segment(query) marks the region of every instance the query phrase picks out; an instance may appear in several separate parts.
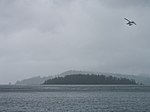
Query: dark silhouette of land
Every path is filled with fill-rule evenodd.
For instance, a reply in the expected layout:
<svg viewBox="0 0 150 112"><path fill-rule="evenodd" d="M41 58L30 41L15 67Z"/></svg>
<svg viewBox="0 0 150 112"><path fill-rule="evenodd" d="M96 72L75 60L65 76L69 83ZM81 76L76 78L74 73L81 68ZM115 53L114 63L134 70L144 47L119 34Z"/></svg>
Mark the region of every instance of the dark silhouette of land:
<svg viewBox="0 0 150 112"><path fill-rule="evenodd" d="M72 75L67 75L63 77L58 77L51 79L47 80L43 83L44 85L57 84L75 84L80 85L78 84L83 85L105 85L103 84L110 85L114 85L112 84L119 85L135 85L137 84L135 80L131 79L123 78L119 78L111 76L100 75L96 75L92 74L93 75L86 74L82 75L84 74L74 74Z"/></svg>

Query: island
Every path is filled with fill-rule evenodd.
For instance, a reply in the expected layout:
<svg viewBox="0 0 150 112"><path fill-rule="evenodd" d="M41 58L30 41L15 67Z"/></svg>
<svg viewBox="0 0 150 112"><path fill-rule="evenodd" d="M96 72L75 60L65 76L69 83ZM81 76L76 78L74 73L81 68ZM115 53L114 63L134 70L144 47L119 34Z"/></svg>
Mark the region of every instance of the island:
<svg viewBox="0 0 150 112"><path fill-rule="evenodd" d="M99 75L91 74L73 74L71 75L67 75L63 77L57 77L50 79L46 80L43 84L44 85L58 84L63 85L137 85L136 81L132 79L125 78L121 78L120 76L120 78L112 76Z"/></svg>

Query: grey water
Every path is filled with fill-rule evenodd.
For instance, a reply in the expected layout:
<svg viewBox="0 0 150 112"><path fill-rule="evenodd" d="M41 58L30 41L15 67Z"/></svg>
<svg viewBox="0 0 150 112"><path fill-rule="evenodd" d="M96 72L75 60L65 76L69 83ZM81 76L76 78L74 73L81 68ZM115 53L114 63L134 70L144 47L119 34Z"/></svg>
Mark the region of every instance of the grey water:
<svg viewBox="0 0 150 112"><path fill-rule="evenodd" d="M27 86L7 85L1 85L0 88L0 112L150 112L150 86L127 86L110 85L112 86L106 85L101 85L103 86L95 85L85 85L87 86L81 85L59 85L43 86L45 85L37 86Z"/></svg>

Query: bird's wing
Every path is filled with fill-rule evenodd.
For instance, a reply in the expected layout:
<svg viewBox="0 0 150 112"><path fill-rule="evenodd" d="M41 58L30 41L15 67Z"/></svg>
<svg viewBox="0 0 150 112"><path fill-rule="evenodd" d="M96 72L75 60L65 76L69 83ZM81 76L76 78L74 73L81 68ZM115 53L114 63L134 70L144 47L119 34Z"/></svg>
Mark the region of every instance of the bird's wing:
<svg viewBox="0 0 150 112"><path fill-rule="evenodd" d="M132 23L136 25L137 24L133 21Z"/></svg>
<svg viewBox="0 0 150 112"><path fill-rule="evenodd" d="M131 21L126 18L123 19L127 20L129 22Z"/></svg>

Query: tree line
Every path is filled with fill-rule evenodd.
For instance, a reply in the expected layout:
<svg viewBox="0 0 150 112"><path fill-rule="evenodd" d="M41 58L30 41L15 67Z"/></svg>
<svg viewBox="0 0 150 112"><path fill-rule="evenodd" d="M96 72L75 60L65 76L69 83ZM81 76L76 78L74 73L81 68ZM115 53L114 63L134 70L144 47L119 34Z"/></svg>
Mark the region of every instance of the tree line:
<svg viewBox="0 0 150 112"><path fill-rule="evenodd" d="M98 84L96 85L105 84L118 84L116 85L121 84L119 85L124 84L128 84L132 85L130 84L134 85L137 84L135 80L131 79L123 78L119 78L111 76L100 75L90 74L75 74L71 75L67 75L63 77L56 77L52 79L46 80L43 84L47 85L50 84L79 84L83 85L81 84L88 85L92 85L96 84L94 85Z"/></svg>

